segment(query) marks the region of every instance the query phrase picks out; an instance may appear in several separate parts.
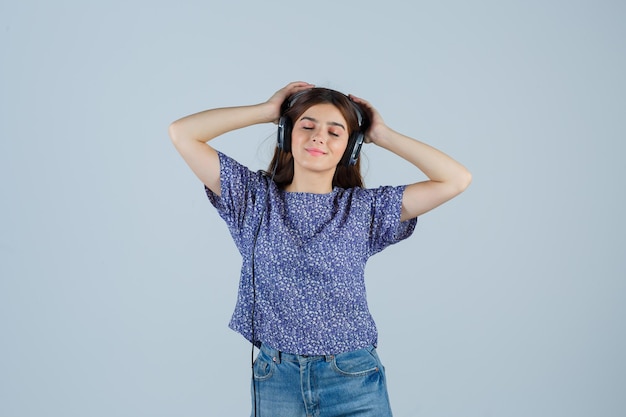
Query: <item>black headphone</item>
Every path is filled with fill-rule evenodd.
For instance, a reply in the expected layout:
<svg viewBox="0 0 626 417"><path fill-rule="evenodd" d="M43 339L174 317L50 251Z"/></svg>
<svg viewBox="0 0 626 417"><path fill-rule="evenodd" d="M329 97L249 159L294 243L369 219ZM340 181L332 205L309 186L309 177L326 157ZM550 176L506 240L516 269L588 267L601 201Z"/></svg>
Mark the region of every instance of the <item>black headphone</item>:
<svg viewBox="0 0 626 417"><path fill-rule="evenodd" d="M348 166L352 166L356 164L363 143L365 138L365 132L364 124L365 120L364 113L358 105L348 98L354 109L358 119L359 129L351 133L348 140L348 144L340 162L341 165ZM278 148L286 152L291 152L291 136L293 125L293 121L289 117L284 115L288 109L292 107L299 97L310 90L304 90L294 94L284 101L281 107L281 116L278 123L277 144Z"/></svg>

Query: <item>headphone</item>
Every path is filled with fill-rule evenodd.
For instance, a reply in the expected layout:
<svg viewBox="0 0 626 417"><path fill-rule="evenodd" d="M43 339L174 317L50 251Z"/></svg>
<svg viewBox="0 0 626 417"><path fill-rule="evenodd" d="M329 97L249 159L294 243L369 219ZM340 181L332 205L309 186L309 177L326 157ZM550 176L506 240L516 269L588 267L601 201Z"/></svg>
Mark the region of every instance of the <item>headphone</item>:
<svg viewBox="0 0 626 417"><path fill-rule="evenodd" d="M356 164L363 143L365 138L364 127L365 116L362 110L358 105L348 98L354 109L357 116L359 128L357 131L351 132L346 149L341 159L339 164L346 166L352 166ZM281 116L278 123L277 142L278 148L285 152L291 152L291 135L293 127L293 122L290 117L286 116L285 114L301 96L310 90L304 90L294 94L284 101L281 107Z"/></svg>

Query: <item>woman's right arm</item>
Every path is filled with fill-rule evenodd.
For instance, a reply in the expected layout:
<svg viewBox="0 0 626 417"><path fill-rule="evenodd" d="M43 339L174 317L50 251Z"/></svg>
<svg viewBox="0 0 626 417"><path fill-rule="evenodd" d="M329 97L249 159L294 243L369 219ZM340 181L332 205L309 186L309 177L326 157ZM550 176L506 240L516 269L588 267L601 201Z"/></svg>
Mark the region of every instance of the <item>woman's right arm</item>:
<svg viewBox="0 0 626 417"><path fill-rule="evenodd" d="M304 82L294 82L275 93L268 101L257 105L212 109L184 117L172 123L169 128L169 134L174 145L185 161L199 179L212 191L217 195L221 195L220 182L220 168L218 155L215 149L206 143L212 139L230 131L260 123L276 122L279 117L281 104L287 97L301 90L312 87L312 85Z"/></svg>
<svg viewBox="0 0 626 417"><path fill-rule="evenodd" d="M215 149L206 143L210 140L227 132L258 123L269 122L271 120L266 108L262 105L211 109L184 117L172 123L169 128L169 134L174 145L187 164L199 179L212 191L217 195L221 195L220 182L220 167L218 155Z"/></svg>

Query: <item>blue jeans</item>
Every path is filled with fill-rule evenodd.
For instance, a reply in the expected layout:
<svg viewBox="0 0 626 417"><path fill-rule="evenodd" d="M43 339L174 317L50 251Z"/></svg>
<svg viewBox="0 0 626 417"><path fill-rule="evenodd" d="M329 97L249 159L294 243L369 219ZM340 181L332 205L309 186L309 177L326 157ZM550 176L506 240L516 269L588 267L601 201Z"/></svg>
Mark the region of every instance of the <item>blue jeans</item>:
<svg viewBox="0 0 626 417"><path fill-rule="evenodd" d="M392 417L387 391L384 368L373 346L351 352L334 355L306 356L283 353L263 344L253 366L254 372L252 391L256 405L256 417L331 417L335 416L350 417ZM254 401L251 416L255 417Z"/></svg>

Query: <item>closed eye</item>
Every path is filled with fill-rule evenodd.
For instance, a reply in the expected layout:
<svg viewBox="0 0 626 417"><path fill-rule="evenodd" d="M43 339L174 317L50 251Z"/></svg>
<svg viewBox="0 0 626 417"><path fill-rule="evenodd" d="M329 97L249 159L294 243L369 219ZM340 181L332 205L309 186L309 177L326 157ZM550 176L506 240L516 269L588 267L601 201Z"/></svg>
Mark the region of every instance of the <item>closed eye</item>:
<svg viewBox="0 0 626 417"><path fill-rule="evenodd" d="M299 126L303 130L314 130L319 123L318 120L309 116L303 116L300 120ZM341 137L345 131L345 127L340 123L334 122L330 121L332 122L328 122L329 128L328 132L329 136L336 137Z"/></svg>
<svg viewBox="0 0 626 417"><path fill-rule="evenodd" d="M301 120L299 124L302 129L306 130L310 130L314 129L316 124L315 123L314 121L304 119L302 120Z"/></svg>

